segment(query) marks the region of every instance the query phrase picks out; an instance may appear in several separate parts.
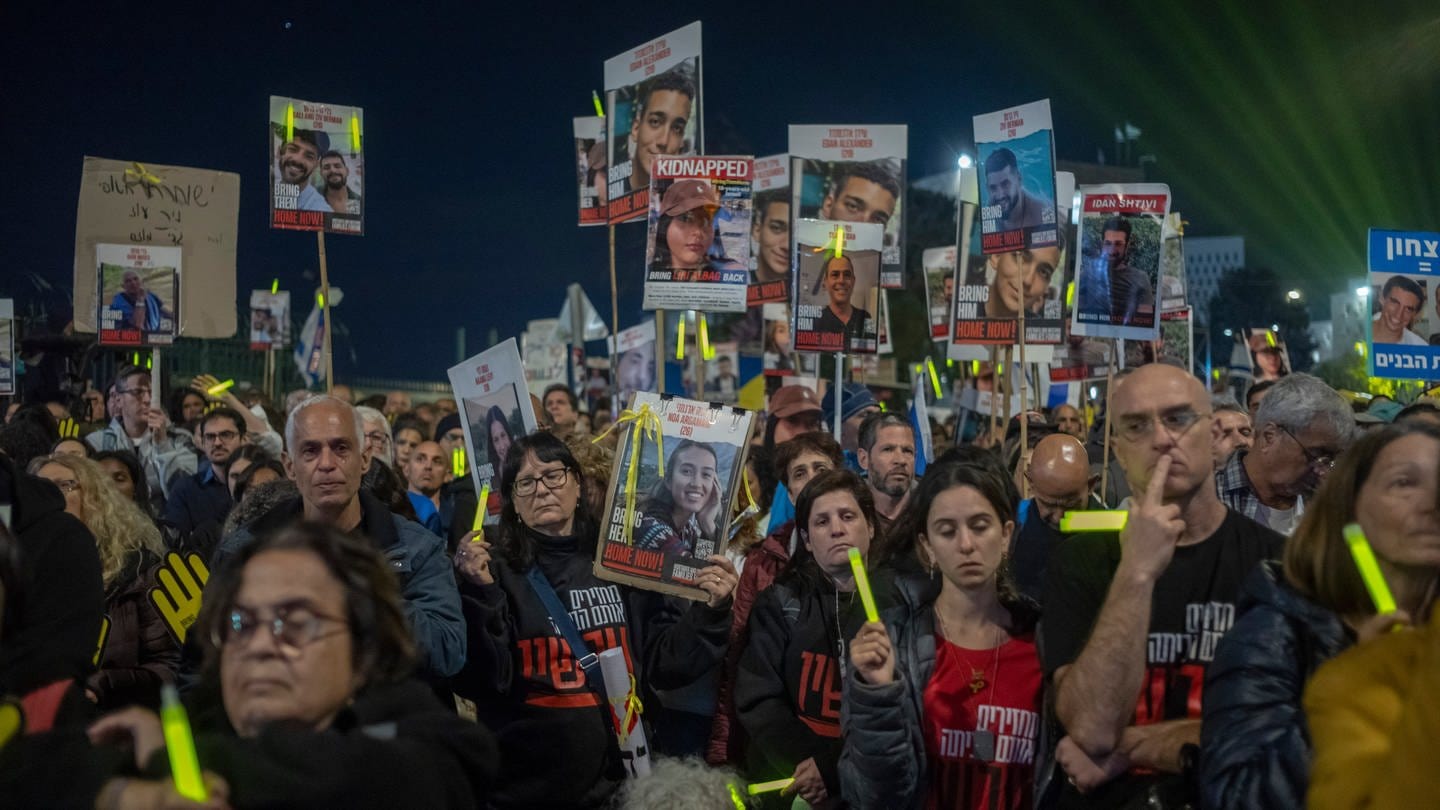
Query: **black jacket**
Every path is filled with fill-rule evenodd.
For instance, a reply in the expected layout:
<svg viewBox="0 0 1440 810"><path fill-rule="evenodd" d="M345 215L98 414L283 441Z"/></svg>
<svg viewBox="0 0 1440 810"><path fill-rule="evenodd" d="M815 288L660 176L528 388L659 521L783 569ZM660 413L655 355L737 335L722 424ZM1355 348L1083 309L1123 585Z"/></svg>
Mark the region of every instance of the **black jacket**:
<svg viewBox="0 0 1440 810"><path fill-rule="evenodd" d="M1266 562L1247 580L1237 605L1240 617L1220 642L1205 677L1201 739L1200 788L1205 808L1300 807L1304 806L1312 749L1301 703L1304 686L1319 666L1353 643L1353 638L1336 614L1302 597L1284 581L1279 563Z"/></svg>

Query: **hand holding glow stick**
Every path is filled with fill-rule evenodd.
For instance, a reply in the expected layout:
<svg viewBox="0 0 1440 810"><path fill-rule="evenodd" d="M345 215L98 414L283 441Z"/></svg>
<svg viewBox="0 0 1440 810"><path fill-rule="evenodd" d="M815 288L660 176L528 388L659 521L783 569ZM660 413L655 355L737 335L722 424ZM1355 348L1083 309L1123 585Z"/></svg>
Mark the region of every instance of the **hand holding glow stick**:
<svg viewBox="0 0 1440 810"><path fill-rule="evenodd" d="M868 622L880 621L868 578L860 552L857 548L851 547L848 552L850 564L853 572L857 591L859 592Z"/></svg>
<svg viewBox="0 0 1440 810"><path fill-rule="evenodd" d="M749 795L757 795L769 792L782 791L790 787L796 780L792 777L761 783L752 783L747 786L746 790Z"/></svg>
<svg viewBox="0 0 1440 810"><path fill-rule="evenodd" d="M235 385L234 380L230 379L216 384L206 389L206 393L213 397L217 397Z"/></svg>
<svg viewBox="0 0 1440 810"><path fill-rule="evenodd" d="M487 483L482 486L474 518L472 524L472 532L479 532L470 542L479 542L483 540L483 525L488 509L488 499L490 491L490 485Z"/></svg>
<svg viewBox="0 0 1440 810"><path fill-rule="evenodd" d="M1062 517L1059 530L1063 533L1123 531L1128 519L1128 512L1124 510L1093 510L1091 511L1066 511Z"/></svg>
<svg viewBox="0 0 1440 810"><path fill-rule="evenodd" d="M1364 584L1374 603L1378 614L1395 613L1397 606L1371 547L1361 527L1355 523L1349 523L1343 529L1343 534Z"/></svg>
<svg viewBox="0 0 1440 810"><path fill-rule="evenodd" d="M178 693L173 685L166 684L162 686L161 724L176 790L181 796L192 801L205 802L208 798L198 760L187 714L179 700Z"/></svg>

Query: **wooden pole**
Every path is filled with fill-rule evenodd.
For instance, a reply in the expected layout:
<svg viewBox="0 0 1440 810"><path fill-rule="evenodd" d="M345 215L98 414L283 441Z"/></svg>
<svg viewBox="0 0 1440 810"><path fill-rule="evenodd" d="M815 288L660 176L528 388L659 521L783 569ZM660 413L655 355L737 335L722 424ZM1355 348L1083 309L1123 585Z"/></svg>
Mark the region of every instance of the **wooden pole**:
<svg viewBox="0 0 1440 810"><path fill-rule="evenodd" d="M1001 385L999 371L999 351L997 346L991 346L989 350L992 376L992 388L989 407L990 415L989 429L990 435L986 441L993 440L993 435L997 426L998 418L998 406L1001 394Z"/></svg>
<svg viewBox="0 0 1440 810"><path fill-rule="evenodd" d="M833 421L833 435L836 442L840 442L842 434L843 392L843 375L845 356L843 352L836 352L835 357L835 389L833 393L834 410Z"/></svg>
<svg viewBox="0 0 1440 810"><path fill-rule="evenodd" d="M1110 459L1110 442L1111 436L1110 426L1112 393L1114 376L1113 357L1111 365L1107 372L1106 383L1105 406L1103 418L1102 463L1101 497L1107 499L1107 506L1115 507L1115 504L1108 503L1108 475Z"/></svg>
<svg viewBox="0 0 1440 810"><path fill-rule="evenodd" d="M316 231L321 282L322 310L322 316L324 320L323 351L326 375L326 394L330 393L333 388L333 328L330 313L330 291L328 281L327 261L324 230Z"/></svg>
<svg viewBox="0 0 1440 810"><path fill-rule="evenodd" d="M1013 363L1013 346L1005 346L1004 372L1002 376L1005 382L1003 405L1005 431L1008 432L1008 421L1011 416L1011 408L1013 389L1013 385L1010 380Z"/></svg>
<svg viewBox="0 0 1440 810"><path fill-rule="evenodd" d="M1028 369L1026 364L1025 315L1024 288L1021 289L1018 325L1020 382L1019 386L1020 406L1020 452L1018 457L1022 475L1020 477L1022 498L1029 498L1028 476L1023 475L1023 466L1027 457L1028 445L1028 409L1027 405Z"/></svg>
<svg viewBox="0 0 1440 810"><path fill-rule="evenodd" d="M665 348L666 344L665 337L666 330L665 313L664 309L657 309L655 313L656 331L655 356L656 392L660 394L665 394L665 377L664 373L665 357Z"/></svg>
<svg viewBox="0 0 1440 810"><path fill-rule="evenodd" d="M618 403L619 386L618 381L618 336L619 332L618 319L618 292L616 258L615 223L609 224L609 260L610 282L612 302L612 326L610 358L610 386L612 393L612 412L617 418L624 403Z"/></svg>

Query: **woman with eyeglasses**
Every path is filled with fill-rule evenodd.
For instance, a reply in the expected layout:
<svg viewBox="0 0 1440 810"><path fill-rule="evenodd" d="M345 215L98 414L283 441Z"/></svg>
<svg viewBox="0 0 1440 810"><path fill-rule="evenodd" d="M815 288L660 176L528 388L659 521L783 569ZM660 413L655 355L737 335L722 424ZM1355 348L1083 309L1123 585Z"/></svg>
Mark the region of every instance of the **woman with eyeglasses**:
<svg viewBox="0 0 1440 810"><path fill-rule="evenodd" d="M87 679L87 695L102 709L118 708L134 703L158 708L160 685L173 681L180 659L180 648L148 594L156 584L156 569L166 551L158 527L118 489L96 462L68 455L53 455L32 460L28 471L54 484L65 497L66 511L84 523L93 536L101 562L108 630L99 640L98 670Z"/></svg>
<svg viewBox="0 0 1440 810"><path fill-rule="evenodd" d="M592 573L599 530L583 500L584 472L562 440L546 432L518 438L510 448L501 479L506 482L500 524L483 538L475 531L462 538L454 558L469 635L466 667L451 684L459 695L475 701L479 719L498 735L502 757L499 780L490 797L491 807L605 807L626 774L602 682L593 681L565 636L577 633L591 655L610 649L623 649L639 696L651 689L675 689L693 682L718 664L726 644L732 590L738 578L729 560L716 554L698 575L698 584L710 597L683 610L667 607L661 595L601 580ZM555 617L545 605L551 593L564 611Z"/></svg>
<svg viewBox="0 0 1440 810"><path fill-rule="evenodd" d="M210 583L194 631L206 653L199 701L218 690L219 705L193 705L191 715L199 764L205 772L210 807L476 808L485 806L487 785L495 766L494 740L484 727L465 720L435 700L432 689L413 678L415 651L395 578L383 556L366 541L317 524L300 524L260 538L239 552L232 566ZM153 712L134 708L104 717L89 728L93 758L67 757L67 771L74 762L73 780L65 790L95 796L88 804L99 808L192 806L177 797L165 753L161 723ZM117 743L133 747L135 775L98 776L116 756L97 753Z"/></svg>

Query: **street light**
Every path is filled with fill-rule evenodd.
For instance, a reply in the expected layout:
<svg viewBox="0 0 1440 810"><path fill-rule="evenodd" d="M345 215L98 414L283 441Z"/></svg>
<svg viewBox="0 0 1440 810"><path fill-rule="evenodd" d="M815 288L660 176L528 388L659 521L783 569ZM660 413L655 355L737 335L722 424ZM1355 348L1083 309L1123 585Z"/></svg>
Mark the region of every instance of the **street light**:
<svg viewBox="0 0 1440 810"><path fill-rule="evenodd" d="M1360 298L1368 298L1370 291L1369 286L1362 286L1355 289L1355 295Z"/></svg>
<svg viewBox="0 0 1440 810"><path fill-rule="evenodd" d="M1297 289L1291 289L1286 294L1286 296L1289 301L1296 302L1300 301L1302 297L1301 291Z"/></svg>
<svg viewBox="0 0 1440 810"><path fill-rule="evenodd" d="M957 165L960 170L970 169L973 164L973 159L968 153L961 153L957 159Z"/></svg>

